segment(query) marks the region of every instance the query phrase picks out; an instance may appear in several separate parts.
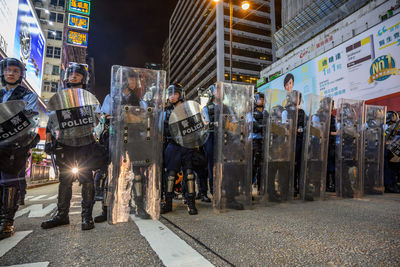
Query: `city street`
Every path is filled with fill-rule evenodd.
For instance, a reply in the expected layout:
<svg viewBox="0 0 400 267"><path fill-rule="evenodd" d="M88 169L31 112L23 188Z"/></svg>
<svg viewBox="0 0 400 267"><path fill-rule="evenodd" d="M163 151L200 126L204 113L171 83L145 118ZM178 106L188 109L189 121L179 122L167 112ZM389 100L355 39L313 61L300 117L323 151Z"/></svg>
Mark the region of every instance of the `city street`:
<svg viewBox="0 0 400 267"><path fill-rule="evenodd" d="M329 200L321 202L300 202L279 204L268 207L255 207L251 210L239 211L230 211L218 214L214 213L209 203L197 202L199 216L189 216L184 205L179 201L174 201L174 211L162 217L160 221L142 220L134 218L129 223L110 225L106 223L96 224L95 230L87 231L80 231L80 188L75 183L70 214L71 225L47 230L40 229L40 222L49 217L56 206L58 183L28 190L25 206L21 206L16 216L16 234L11 238L0 241L0 266L20 265L25 266L210 266L280 266L284 265L299 266L398 266L400 262L400 194L386 194L382 196L367 196L361 199ZM102 210L98 201L92 214L97 215Z"/></svg>

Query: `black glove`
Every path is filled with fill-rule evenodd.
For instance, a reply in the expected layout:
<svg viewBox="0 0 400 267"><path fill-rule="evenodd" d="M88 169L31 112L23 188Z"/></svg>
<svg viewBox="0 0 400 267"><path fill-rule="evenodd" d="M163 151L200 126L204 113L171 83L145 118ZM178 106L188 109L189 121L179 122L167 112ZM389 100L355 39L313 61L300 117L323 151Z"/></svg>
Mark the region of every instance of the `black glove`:
<svg viewBox="0 0 400 267"><path fill-rule="evenodd" d="M48 154L53 154L54 152L54 147L52 142L49 142L45 144L45 148L44 151Z"/></svg>

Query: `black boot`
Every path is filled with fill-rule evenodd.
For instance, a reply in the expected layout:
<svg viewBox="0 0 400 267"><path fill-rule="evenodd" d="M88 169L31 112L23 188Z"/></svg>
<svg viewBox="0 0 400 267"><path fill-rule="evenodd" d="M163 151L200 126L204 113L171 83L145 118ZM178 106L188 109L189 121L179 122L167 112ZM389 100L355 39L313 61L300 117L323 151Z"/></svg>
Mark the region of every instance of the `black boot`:
<svg viewBox="0 0 400 267"><path fill-rule="evenodd" d="M226 208L231 209L239 210L243 210L244 208L243 204L238 202L233 198L234 199L228 198L226 204Z"/></svg>
<svg viewBox="0 0 400 267"><path fill-rule="evenodd" d="M14 228L13 224L14 222L14 216L18 208L17 202L19 196L19 192L16 187L2 187L1 190L2 192L1 197L2 199L1 204L1 209L0 236L0 240L11 237L14 233Z"/></svg>
<svg viewBox="0 0 400 267"><path fill-rule="evenodd" d="M59 187L58 201L56 214L50 219L45 221L41 223L41 228L46 229L53 228L59 226L66 225L70 223L68 214L69 212L70 203L72 196L72 181L70 185L70 183L65 183L61 180Z"/></svg>
<svg viewBox="0 0 400 267"><path fill-rule="evenodd" d="M151 217L147 212L145 209L145 204L142 197L136 197L135 199L136 209L135 216L140 217L142 219L150 219Z"/></svg>
<svg viewBox="0 0 400 267"><path fill-rule="evenodd" d="M202 194L201 201L204 202L210 203L211 201L211 199L206 195L208 194Z"/></svg>
<svg viewBox="0 0 400 267"><path fill-rule="evenodd" d="M105 206L103 205L102 209L102 213L94 218L94 222L97 223L99 223L107 221L107 206Z"/></svg>
<svg viewBox="0 0 400 267"><path fill-rule="evenodd" d="M82 226L82 230L89 230L94 228L94 222L92 217L92 213L94 202L94 195L95 191L93 183L83 183L82 186Z"/></svg>
<svg viewBox="0 0 400 267"><path fill-rule="evenodd" d="M172 201L173 197L169 196L166 196L165 200L166 201L161 203L161 214L164 214L172 211Z"/></svg>
<svg viewBox="0 0 400 267"><path fill-rule="evenodd" d="M197 209L195 205L195 197L193 196L188 196L187 199L187 208L189 215L197 215L198 213Z"/></svg>

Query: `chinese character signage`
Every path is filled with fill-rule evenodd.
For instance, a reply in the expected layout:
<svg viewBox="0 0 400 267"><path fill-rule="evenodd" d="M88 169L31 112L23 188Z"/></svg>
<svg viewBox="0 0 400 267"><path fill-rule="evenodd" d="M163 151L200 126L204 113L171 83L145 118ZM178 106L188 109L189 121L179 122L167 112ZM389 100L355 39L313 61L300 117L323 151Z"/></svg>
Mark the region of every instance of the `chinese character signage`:
<svg viewBox="0 0 400 267"><path fill-rule="evenodd" d="M285 77L294 77L294 84L293 89L301 92L305 95L311 93L319 95L332 97L335 100L343 98L362 100L368 100L399 92L400 84L400 14L390 18L353 38L294 69L289 73L278 78L259 88L258 91L263 91L268 88L285 90L284 85Z"/></svg>
<svg viewBox="0 0 400 267"><path fill-rule="evenodd" d="M75 14L70 13L68 16L68 26L70 27L77 28L85 30L89 30L89 17L87 17Z"/></svg>
<svg viewBox="0 0 400 267"><path fill-rule="evenodd" d="M69 30L67 34L67 42L68 44L83 47L87 47L87 42L88 34L83 32L73 31L75 30Z"/></svg>
<svg viewBox="0 0 400 267"><path fill-rule="evenodd" d="M90 3L89 1L79 0L70 0L69 3L69 10L70 12L74 12L82 14L89 16L90 14Z"/></svg>

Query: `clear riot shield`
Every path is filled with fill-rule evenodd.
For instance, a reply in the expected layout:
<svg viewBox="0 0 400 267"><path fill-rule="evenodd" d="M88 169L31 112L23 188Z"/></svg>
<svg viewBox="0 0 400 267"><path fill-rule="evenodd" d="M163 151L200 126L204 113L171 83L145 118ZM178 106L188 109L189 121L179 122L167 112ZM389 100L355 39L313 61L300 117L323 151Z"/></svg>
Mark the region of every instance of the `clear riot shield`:
<svg viewBox="0 0 400 267"><path fill-rule="evenodd" d="M251 138L252 132L252 124L251 117L253 106L251 99L253 99L253 87L242 85L218 82L215 88L214 94L216 106L215 107L215 116L217 124L214 152L216 156L216 161L214 165L214 191L213 206L216 212L226 209L241 209L251 206L251 201L252 149L252 142Z"/></svg>
<svg viewBox="0 0 400 267"><path fill-rule="evenodd" d="M56 138L57 142L69 146L79 147L93 143L95 139L93 134L96 121L95 109L100 104L96 97L88 91L78 88L72 88L60 91L51 97L48 103L47 107L50 112L48 124L48 127L52 133L52 136Z"/></svg>
<svg viewBox="0 0 400 267"><path fill-rule="evenodd" d="M295 157L296 135L298 110L296 106L288 107L288 101L298 103L298 94L295 92L289 92L281 90L270 89L265 92L265 107L268 114L266 125L266 130L264 140L264 166L261 191L263 195L263 202L278 202L292 200L294 188L294 171Z"/></svg>
<svg viewBox="0 0 400 267"><path fill-rule="evenodd" d="M24 147L30 144L36 136L39 123L39 114L29 111L25 111L26 102L21 100L15 100L13 101L9 101L4 103L0 103L0 147L6 147L15 146Z"/></svg>
<svg viewBox="0 0 400 267"><path fill-rule="evenodd" d="M363 149L363 133L362 131L364 115L364 101L360 100L339 99L337 117L338 129L335 166L336 193L338 197L361 197L363 194Z"/></svg>
<svg viewBox="0 0 400 267"><path fill-rule="evenodd" d="M110 130L110 139L111 163L109 169L108 191L106 205L108 205L108 221L112 224L128 221L130 213L134 213L142 218L159 219L160 209L162 162L163 110L164 106L165 72L153 70L118 66L112 66L111 85L112 111Z"/></svg>
<svg viewBox="0 0 400 267"><path fill-rule="evenodd" d="M364 145L364 194L384 194L384 145L385 137L384 133L386 121L386 106L365 105L365 115L363 131Z"/></svg>
<svg viewBox="0 0 400 267"><path fill-rule="evenodd" d="M329 136L332 102L331 98L311 94L304 96L304 103L303 108L305 112L306 118L303 143L300 182L300 197L304 200L313 200L324 199L326 184L327 158L328 154Z"/></svg>

